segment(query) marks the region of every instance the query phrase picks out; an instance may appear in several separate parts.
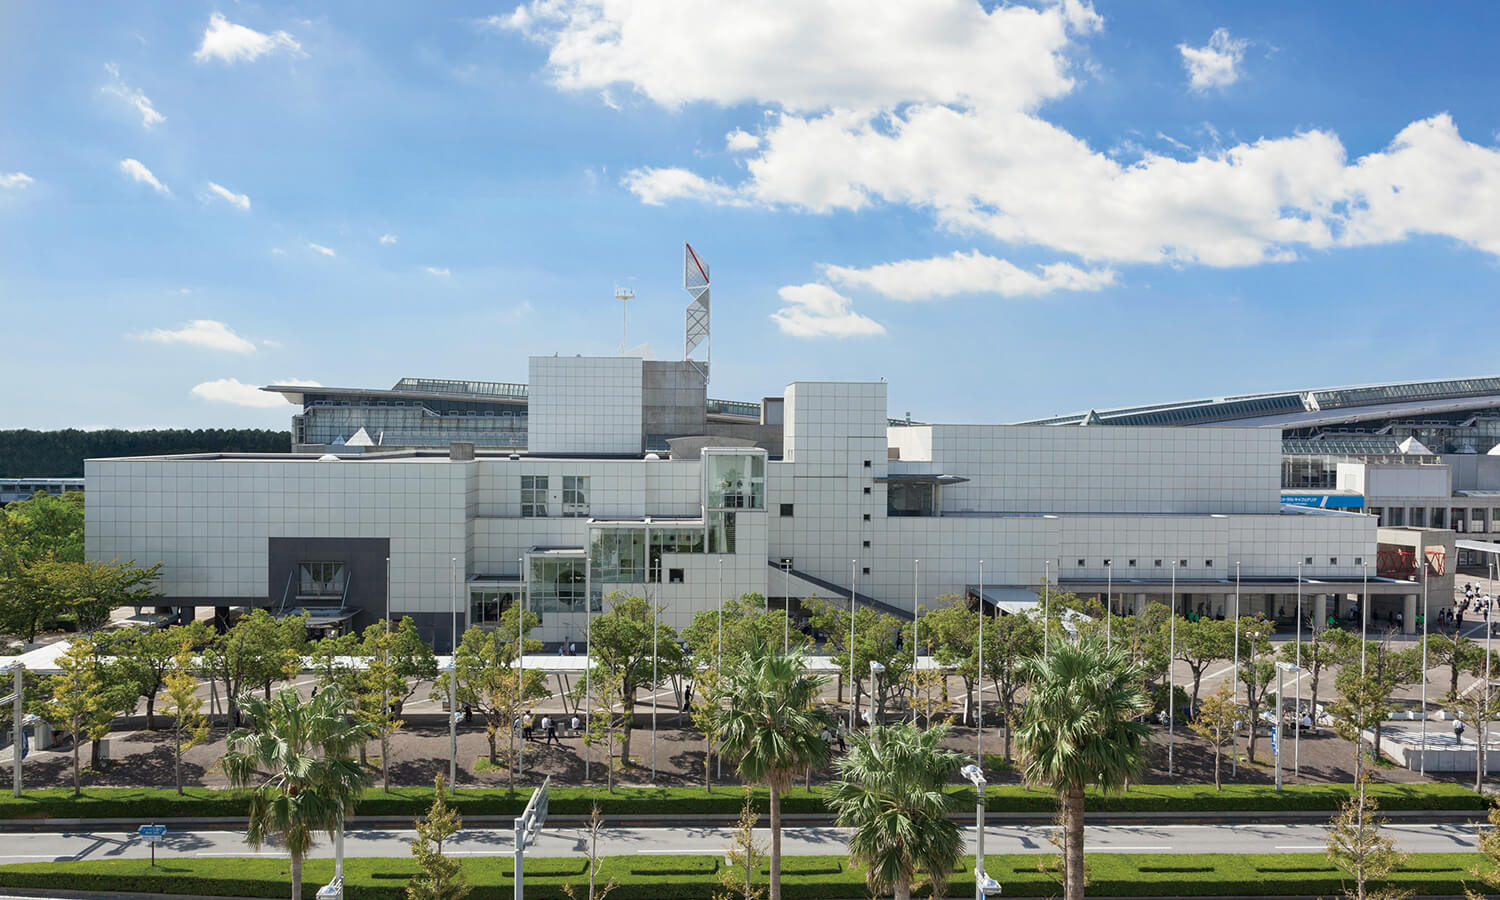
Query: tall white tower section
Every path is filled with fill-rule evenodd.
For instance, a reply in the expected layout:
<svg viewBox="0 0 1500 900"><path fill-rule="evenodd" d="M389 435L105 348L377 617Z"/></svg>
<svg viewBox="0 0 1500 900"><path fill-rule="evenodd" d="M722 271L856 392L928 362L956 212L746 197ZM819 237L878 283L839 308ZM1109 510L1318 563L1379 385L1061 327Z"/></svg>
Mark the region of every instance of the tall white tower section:
<svg viewBox="0 0 1500 900"><path fill-rule="evenodd" d="M711 361L711 348L710 325L711 320L709 268L698 256L690 245L685 243L684 266L684 288L693 299L686 310L685 347L684 359L693 364L703 377L706 385ZM701 345L704 349L704 358L701 363L693 358L693 354Z"/></svg>

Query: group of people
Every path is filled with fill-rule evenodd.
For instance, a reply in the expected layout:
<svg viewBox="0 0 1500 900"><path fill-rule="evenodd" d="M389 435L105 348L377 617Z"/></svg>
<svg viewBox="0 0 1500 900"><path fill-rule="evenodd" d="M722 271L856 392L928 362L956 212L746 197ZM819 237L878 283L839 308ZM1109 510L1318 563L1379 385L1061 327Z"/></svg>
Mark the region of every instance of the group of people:
<svg viewBox="0 0 1500 900"><path fill-rule="evenodd" d="M515 718L513 725L520 733L523 739L529 741L537 741L536 734L538 724L537 717L530 709L522 715ZM542 743L547 744L562 744L557 732L558 720L545 713L540 720L540 728L544 737ZM573 734L579 732L581 728L581 720L575 713L569 724Z"/></svg>
<svg viewBox="0 0 1500 900"><path fill-rule="evenodd" d="M558 656L577 656L577 647L576 642L569 641L564 644L559 644L557 651Z"/></svg>

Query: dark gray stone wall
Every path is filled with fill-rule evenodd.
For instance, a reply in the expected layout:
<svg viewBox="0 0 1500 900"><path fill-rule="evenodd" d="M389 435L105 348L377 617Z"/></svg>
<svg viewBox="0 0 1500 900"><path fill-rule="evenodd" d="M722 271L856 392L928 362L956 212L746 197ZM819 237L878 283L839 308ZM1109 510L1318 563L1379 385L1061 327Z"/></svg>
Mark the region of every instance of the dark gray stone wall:
<svg viewBox="0 0 1500 900"><path fill-rule="evenodd" d="M386 561L389 553L389 538L339 538L273 537L268 539L268 572L269 604L273 610L281 608L284 593L288 609L297 605L295 598L297 587L296 566L302 562L339 562L344 563L348 587L347 605L360 611L351 626L360 630L369 624L380 621L386 609L387 597ZM290 578L291 588L286 590Z"/></svg>

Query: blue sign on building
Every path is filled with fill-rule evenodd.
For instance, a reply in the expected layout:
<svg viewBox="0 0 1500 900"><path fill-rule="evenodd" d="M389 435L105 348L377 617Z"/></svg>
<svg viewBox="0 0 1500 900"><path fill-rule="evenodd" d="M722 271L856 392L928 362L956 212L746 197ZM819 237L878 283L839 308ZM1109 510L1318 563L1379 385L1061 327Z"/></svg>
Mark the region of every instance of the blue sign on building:
<svg viewBox="0 0 1500 900"><path fill-rule="evenodd" d="M1297 495L1283 494L1281 498L1281 504L1316 508L1361 509L1365 506L1363 495L1329 494Z"/></svg>

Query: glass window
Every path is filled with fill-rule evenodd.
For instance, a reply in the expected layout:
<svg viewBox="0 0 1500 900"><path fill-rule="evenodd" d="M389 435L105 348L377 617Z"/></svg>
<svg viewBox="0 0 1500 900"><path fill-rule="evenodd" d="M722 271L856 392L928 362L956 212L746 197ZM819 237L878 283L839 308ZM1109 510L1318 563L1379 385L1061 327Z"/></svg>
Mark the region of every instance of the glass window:
<svg viewBox="0 0 1500 900"><path fill-rule="evenodd" d="M707 482L706 491L708 509L765 509L765 457L763 453L750 454L736 453L705 453L703 457Z"/></svg>
<svg viewBox="0 0 1500 900"><path fill-rule="evenodd" d="M586 584L585 560L581 558L532 557L529 562L530 594L528 610L540 614L555 612L582 612L584 608L584 595ZM600 611L601 604L596 599L593 611Z"/></svg>
<svg viewBox="0 0 1500 900"><path fill-rule="evenodd" d="M713 554L735 554L736 513L732 512L711 512L708 516L707 552Z"/></svg>
<svg viewBox="0 0 1500 900"><path fill-rule="evenodd" d="M298 596L329 597L342 597L345 589L346 579L344 564L340 562L303 562L298 565L299 585Z"/></svg>
<svg viewBox="0 0 1500 900"><path fill-rule="evenodd" d="M1415 527L1427 528L1427 511L1425 507L1411 507L1410 524Z"/></svg>
<svg viewBox="0 0 1500 900"><path fill-rule="evenodd" d="M1439 507L1432 510L1431 528L1447 528L1447 508Z"/></svg>
<svg viewBox="0 0 1500 900"><path fill-rule="evenodd" d="M887 515L893 517L930 517L936 515L936 485L924 484L890 483L887 488Z"/></svg>
<svg viewBox="0 0 1500 900"><path fill-rule="evenodd" d="M521 517L548 517L547 504L548 480L547 476L532 476L522 475L521 480Z"/></svg>
<svg viewBox="0 0 1500 900"><path fill-rule="evenodd" d="M1471 526L1470 530L1474 532L1482 532L1486 530L1487 508L1475 508L1470 509L1470 520Z"/></svg>
<svg viewBox="0 0 1500 900"><path fill-rule="evenodd" d="M1464 508L1450 508L1451 518L1451 526L1453 530L1461 532L1465 531L1466 512Z"/></svg>
<svg viewBox="0 0 1500 900"><path fill-rule="evenodd" d="M591 541L592 578L597 584L636 584L646 582L646 549L644 529L592 528Z"/></svg>
<svg viewBox="0 0 1500 900"><path fill-rule="evenodd" d="M589 490L589 476L563 476L562 499L562 516L586 518L590 515Z"/></svg>
<svg viewBox="0 0 1500 900"><path fill-rule="evenodd" d="M704 531L700 526L680 529L660 529L654 528L650 531L648 554L648 571L649 581L657 584L661 581L662 553L704 553Z"/></svg>
<svg viewBox="0 0 1500 900"><path fill-rule="evenodd" d="M788 503L782 503L780 506L780 516L785 517L794 517L794 504Z"/></svg>
<svg viewBox="0 0 1500 900"><path fill-rule="evenodd" d="M470 625L492 626L498 623L502 612L513 605L515 594L511 591L501 591L493 589L477 589L471 591Z"/></svg>

